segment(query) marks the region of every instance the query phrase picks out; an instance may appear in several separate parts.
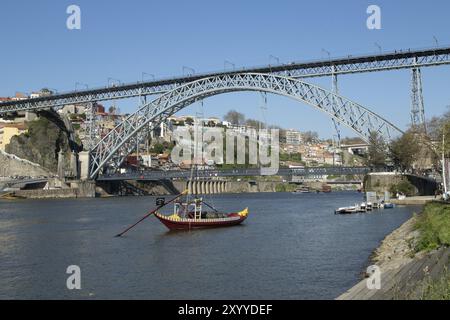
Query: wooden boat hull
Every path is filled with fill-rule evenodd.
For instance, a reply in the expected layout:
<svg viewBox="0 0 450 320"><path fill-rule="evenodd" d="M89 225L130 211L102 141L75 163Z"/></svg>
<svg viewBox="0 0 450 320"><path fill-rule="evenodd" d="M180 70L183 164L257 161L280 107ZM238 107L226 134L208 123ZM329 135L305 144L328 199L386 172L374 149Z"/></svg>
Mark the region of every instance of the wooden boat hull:
<svg viewBox="0 0 450 320"><path fill-rule="evenodd" d="M175 219L155 212L155 216L170 230L186 230L201 229L216 228L234 226L240 224L246 220L247 216L242 216L238 214L233 214L225 218L221 218L209 219L207 218L198 220L192 219Z"/></svg>

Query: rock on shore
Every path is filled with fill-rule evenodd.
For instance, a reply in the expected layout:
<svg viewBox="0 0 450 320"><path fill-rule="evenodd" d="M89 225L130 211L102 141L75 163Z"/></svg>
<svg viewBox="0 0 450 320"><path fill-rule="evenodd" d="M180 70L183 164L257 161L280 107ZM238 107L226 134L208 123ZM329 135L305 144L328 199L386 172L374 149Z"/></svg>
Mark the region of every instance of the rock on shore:
<svg viewBox="0 0 450 320"><path fill-rule="evenodd" d="M381 244L374 252L372 259L373 264L378 266L385 271L401 267L412 261L414 256L414 248L419 236L419 231L414 229L417 217L412 217L397 229L390 234L383 240Z"/></svg>
<svg viewBox="0 0 450 320"><path fill-rule="evenodd" d="M450 258L450 248L442 248L429 252L422 252L416 253L414 249L420 235L419 231L414 228L418 217L414 216L393 232L384 239L379 247L375 250L371 260L373 264L380 268L380 289L369 288L366 278L338 297L337 300L381 300L404 299L421 299L424 289L424 283L437 277L449 266Z"/></svg>

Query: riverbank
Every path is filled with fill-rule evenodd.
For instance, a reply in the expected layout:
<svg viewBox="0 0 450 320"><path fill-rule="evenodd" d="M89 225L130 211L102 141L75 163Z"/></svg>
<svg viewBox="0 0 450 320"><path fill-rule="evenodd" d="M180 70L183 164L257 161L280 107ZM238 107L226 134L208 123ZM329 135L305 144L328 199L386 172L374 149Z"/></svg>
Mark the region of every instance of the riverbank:
<svg viewBox="0 0 450 320"><path fill-rule="evenodd" d="M379 267L381 272L381 285L379 290L367 288L367 279L363 280L336 299L341 300L385 300L408 299L450 299L450 277L448 271L450 264L450 204L434 202L424 206L422 213L411 218L400 227L386 237L375 251L371 258L371 264Z"/></svg>

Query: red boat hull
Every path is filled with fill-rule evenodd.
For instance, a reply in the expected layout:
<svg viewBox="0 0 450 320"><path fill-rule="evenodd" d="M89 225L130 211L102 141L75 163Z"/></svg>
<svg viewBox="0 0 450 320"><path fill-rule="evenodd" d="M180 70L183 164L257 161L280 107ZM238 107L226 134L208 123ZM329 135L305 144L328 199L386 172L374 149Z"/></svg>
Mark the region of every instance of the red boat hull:
<svg viewBox="0 0 450 320"><path fill-rule="evenodd" d="M226 218L208 219L195 220L193 219L182 219L176 220L160 214L155 212L155 216L170 230L185 230L200 229L215 228L233 226L237 225L243 222L248 216L240 216L237 214L233 214Z"/></svg>

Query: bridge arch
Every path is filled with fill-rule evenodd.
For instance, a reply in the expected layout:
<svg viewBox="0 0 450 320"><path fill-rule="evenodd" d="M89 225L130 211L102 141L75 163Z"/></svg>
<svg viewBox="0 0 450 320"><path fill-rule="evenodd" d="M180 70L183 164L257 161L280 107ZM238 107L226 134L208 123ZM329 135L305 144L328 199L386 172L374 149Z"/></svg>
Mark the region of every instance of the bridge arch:
<svg viewBox="0 0 450 320"><path fill-rule="evenodd" d="M402 132L399 128L389 122L368 109L342 96L333 93L320 87L293 78L270 74L248 73L218 75L198 80L185 84L163 94L152 101L144 104L134 113L130 115L120 124L111 131L91 150L90 157L89 172L90 178L95 178L103 166L110 162L120 165L124 158L135 148L136 144L143 136L141 131L147 127L150 123L155 126L171 115L199 100L223 93L239 91L258 91L276 94L288 97L307 104L326 114L351 129L367 142L371 133L376 132L388 141Z"/></svg>

